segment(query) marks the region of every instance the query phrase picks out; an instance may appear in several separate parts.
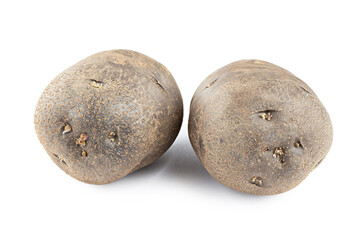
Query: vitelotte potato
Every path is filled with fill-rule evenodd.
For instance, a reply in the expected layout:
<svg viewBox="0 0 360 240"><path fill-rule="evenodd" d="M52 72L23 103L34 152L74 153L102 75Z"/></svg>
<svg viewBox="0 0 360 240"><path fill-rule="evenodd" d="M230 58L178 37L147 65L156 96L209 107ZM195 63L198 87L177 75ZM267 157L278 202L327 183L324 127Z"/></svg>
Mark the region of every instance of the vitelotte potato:
<svg viewBox="0 0 360 240"><path fill-rule="evenodd" d="M324 159L330 148L332 141L332 128L329 116L323 105L313 91L302 81L289 72L273 64L257 60L245 60L235 62L219 69L202 82L195 93L192 101L189 122L189 136L193 147L197 155L209 173L221 183L238 191L255 194L278 194L289 190L298 185Z"/></svg>
<svg viewBox="0 0 360 240"><path fill-rule="evenodd" d="M169 71L162 65L149 57L133 51L123 50L116 50L98 53L83 60L64 71L51 82L41 96L36 109L35 118L35 126L38 138L53 161L68 174L81 181L94 184L103 184L115 181L140 168L152 163L168 149L175 139L181 126L183 111L182 98L176 83Z"/></svg>

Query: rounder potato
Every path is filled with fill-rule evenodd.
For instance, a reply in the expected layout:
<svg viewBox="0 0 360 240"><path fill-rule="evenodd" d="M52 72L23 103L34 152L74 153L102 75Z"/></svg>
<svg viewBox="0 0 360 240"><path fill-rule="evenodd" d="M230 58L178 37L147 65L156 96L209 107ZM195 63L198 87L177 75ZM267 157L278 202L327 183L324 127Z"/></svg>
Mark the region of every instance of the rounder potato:
<svg viewBox="0 0 360 240"><path fill-rule="evenodd" d="M305 179L308 174L324 159L330 148L332 141L332 126L328 113L314 92L301 80L286 70L270 63L258 60L243 60L232 63L217 70L202 82L196 91L191 102L189 122L189 137L194 150L208 172L219 182L235 190L251 194L268 195L281 193L292 189Z"/></svg>
<svg viewBox="0 0 360 240"><path fill-rule="evenodd" d="M35 129L40 141L55 164L72 177L84 182L94 184L104 184L116 181L134 171L150 164L160 157L171 145L175 139L180 129L183 115L183 107L181 95L175 80L167 69L156 61L142 54L127 50L113 50L95 54L75 64L56 77L47 87L41 96L38 102L35 114Z"/></svg>

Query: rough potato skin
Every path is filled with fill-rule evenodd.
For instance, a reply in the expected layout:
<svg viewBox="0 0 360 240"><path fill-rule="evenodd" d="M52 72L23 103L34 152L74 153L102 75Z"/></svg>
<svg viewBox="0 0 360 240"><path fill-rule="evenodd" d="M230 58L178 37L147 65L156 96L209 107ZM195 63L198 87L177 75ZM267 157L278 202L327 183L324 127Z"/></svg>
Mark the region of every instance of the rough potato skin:
<svg viewBox="0 0 360 240"><path fill-rule="evenodd" d="M51 158L59 167L72 177L84 182L94 184L104 184L116 181L132 172L153 162L163 154L171 145L175 139L180 129L183 115L183 106L181 94L173 77L165 67L156 61L142 54L127 50L113 50L95 54L70 67L55 78L47 87L41 96L37 105L34 119L36 132L40 141Z"/></svg>
<svg viewBox="0 0 360 240"><path fill-rule="evenodd" d="M189 137L196 154L210 174L221 183L235 190L247 193L263 195L279 194L295 187L323 160L330 148L332 141L332 126L328 113L314 92L302 81L289 72L277 66L267 62L256 60L242 60L230 64L219 69L202 82L196 91L191 102L189 122Z"/></svg>

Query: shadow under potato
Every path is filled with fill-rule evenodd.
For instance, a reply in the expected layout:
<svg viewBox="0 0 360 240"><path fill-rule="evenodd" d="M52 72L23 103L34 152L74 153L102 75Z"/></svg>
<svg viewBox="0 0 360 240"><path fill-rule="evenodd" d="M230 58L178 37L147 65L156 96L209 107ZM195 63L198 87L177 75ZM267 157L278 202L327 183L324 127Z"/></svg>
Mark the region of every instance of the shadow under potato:
<svg viewBox="0 0 360 240"><path fill-rule="evenodd" d="M163 171L163 175L167 178L176 178L183 182L194 184L200 184L204 186L215 185L219 185L207 172L194 152L190 143L187 139L182 138L177 142L175 143L173 148L169 149L169 151L163 156L166 163L165 167Z"/></svg>
<svg viewBox="0 0 360 240"><path fill-rule="evenodd" d="M181 182L191 183L192 184L212 184L216 185L218 184L207 172L197 157L193 150L189 141L183 137L183 138L176 140L169 150L156 161L152 164L137 171L131 174L125 178L118 181L119 183L126 179L140 178L144 177L148 178L150 176L156 176L160 175L167 179L177 179Z"/></svg>
<svg viewBox="0 0 360 240"><path fill-rule="evenodd" d="M229 194L252 199L257 198L265 198L268 196L255 195L238 192L223 185L210 176L194 152L190 143L185 135L181 135L174 143L167 152L152 164L139 170L116 182L109 185L126 184L125 181L142 181L146 178L156 177L160 177L162 181L172 181L176 184L183 185L192 189L201 189L201 191L224 194Z"/></svg>

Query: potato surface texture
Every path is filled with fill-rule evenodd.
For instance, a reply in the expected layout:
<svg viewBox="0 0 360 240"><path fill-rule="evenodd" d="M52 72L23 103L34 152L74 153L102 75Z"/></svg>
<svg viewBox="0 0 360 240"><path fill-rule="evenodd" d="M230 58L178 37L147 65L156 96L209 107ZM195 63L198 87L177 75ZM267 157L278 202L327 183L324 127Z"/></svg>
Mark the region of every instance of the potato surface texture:
<svg viewBox="0 0 360 240"><path fill-rule="evenodd" d="M332 126L328 113L314 92L302 81L288 71L270 63L258 60L243 60L226 65L215 72L202 82L196 91L191 102L189 122L189 136L194 150L208 172L219 182L235 190L252 194L267 195L278 194L292 189L305 179L308 174L324 159L330 148L332 141Z"/></svg>
<svg viewBox="0 0 360 240"><path fill-rule="evenodd" d="M181 127L183 112L182 98L176 82L168 70L158 62L142 54L127 50L113 50L95 54L70 67L55 78L47 87L39 99L35 114L35 129L40 141L55 164L71 176L83 182L94 184L104 184L113 182L155 161L169 148L175 139Z"/></svg>

